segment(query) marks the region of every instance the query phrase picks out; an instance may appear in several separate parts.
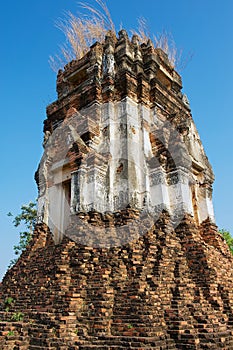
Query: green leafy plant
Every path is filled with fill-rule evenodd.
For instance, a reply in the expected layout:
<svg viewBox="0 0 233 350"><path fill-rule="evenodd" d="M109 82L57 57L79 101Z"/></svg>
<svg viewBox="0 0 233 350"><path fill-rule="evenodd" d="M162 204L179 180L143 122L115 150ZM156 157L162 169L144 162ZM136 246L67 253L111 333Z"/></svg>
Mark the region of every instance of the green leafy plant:
<svg viewBox="0 0 233 350"><path fill-rule="evenodd" d="M233 238L230 233L230 232L224 229L220 229L222 230L219 230L219 233L222 235L226 242L229 247L230 250L233 255Z"/></svg>
<svg viewBox="0 0 233 350"><path fill-rule="evenodd" d="M24 314L21 312L16 312L18 313L14 313L11 318L12 321L17 321L15 322L22 321L24 317Z"/></svg>
<svg viewBox="0 0 233 350"><path fill-rule="evenodd" d="M5 311L8 312L9 312L11 306L14 302L14 299L11 297L7 297L4 302Z"/></svg>
<svg viewBox="0 0 233 350"><path fill-rule="evenodd" d="M128 324L127 327L128 329L132 329L133 327L133 325L132 324Z"/></svg>
<svg viewBox="0 0 233 350"><path fill-rule="evenodd" d="M13 336L15 335L14 331L9 331L7 334L8 337Z"/></svg>
<svg viewBox="0 0 233 350"><path fill-rule="evenodd" d="M13 247L15 255L17 256L16 258L10 261L10 263L9 268L15 264L21 254L26 248L31 239L32 233L34 229L36 222L37 214L36 203L32 202L29 202L29 204L21 206L21 211L18 215L14 217L13 222L14 226L17 227L21 225L25 228L25 230L20 232L20 239L18 244ZM7 215L11 217L14 215L10 212Z"/></svg>

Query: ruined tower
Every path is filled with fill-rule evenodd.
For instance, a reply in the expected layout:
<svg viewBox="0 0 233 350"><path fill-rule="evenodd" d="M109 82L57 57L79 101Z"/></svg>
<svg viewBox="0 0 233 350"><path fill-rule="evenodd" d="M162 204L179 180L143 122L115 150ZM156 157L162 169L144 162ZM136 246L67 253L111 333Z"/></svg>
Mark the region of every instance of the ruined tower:
<svg viewBox="0 0 233 350"><path fill-rule="evenodd" d="M6 275L1 286L2 314L0 338L3 350L13 346L26 349L233 349L232 257L214 222L212 199L213 172L205 153L192 117L188 99L182 92L181 78L169 61L167 56L161 49L155 48L150 40L145 44L140 44L136 35L130 40L126 31L120 30L118 38L110 31L103 42L94 44L82 59L71 62L58 72L57 83L58 100L47 107L47 118L44 123L44 152L36 176L38 187L38 221L32 241L17 263ZM14 323L14 314L24 314L20 322ZM10 297L15 301L6 309L6 297ZM9 331L15 333L12 340Z"/></svg>
<svg viewBox="0 0 233 350"><path fill-rule="evenodd" d="M131 42L123 29L117 38L110 32L107 36L104 44L95 44L87 55L79 61L72 62L66 66L64 71L59 71L57 83L58 100L48 107L44 130L46 137L44 142L45 150L38 173L39 193L39 218L49 226L57 243L68 232L67 228L76 214L94 212L101 214L113 214L126 208L132 208L155 220L163 210L167 210L175 224L186 214L192 215L198 225L208 218L214 223L212 203L212 192L213 174L191 116L187 97L181 93L182 84L180 76L173 68L162 50L154 48L150 41L145 45L140 46L135 35ZM103 243L95 241L98 246ZM82 225L81 220L75 220Z"/></svg>

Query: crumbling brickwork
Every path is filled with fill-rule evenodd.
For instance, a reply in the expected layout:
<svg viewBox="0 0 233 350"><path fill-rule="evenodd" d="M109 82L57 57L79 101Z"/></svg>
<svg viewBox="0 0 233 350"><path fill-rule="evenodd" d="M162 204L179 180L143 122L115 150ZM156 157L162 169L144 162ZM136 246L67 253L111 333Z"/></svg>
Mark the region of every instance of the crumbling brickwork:
<svg viewBox="0 0 233 350"><path fill-rule="evenodd" d="M31 244L18 262L5 276L1 290L1 301L10 296L15 300L7 313L2 303L0 337L2 349L139 349L233 349L232 258L224 240L213 225L207 222L198 228L191 217L186 217L174 231L168 215L165 211L149 232L138 240L121 247L108 249L83 247L65 237L59 245L55 245L46 225L38 225ZM211 231L213 239L208 243L204 242L202 232ZM12 322L12 315L20 312L24 314L23 321Z"/></svg>
<svg viewBox="0 0 233 350"><path fill-rule="evenodd" d="M57 82L58 99L47 108L47 118L44 124L44 153L36 175L39 192L38 205L38 221L31 242L16 264L7 273L0 287L0 349L38 350L67 349L71 350L156 349L164 350L191 349L233 349L233 259L225 242L215 226L212 204L212 186L214 176L193 121L187 97L181 92L182 80L162 50L154 48L150 40L141 46L136 35L131 40L123 29L117 38L112 32L108 33L104 43L96 43L82 59L70 62L58 75Z"/></svg>

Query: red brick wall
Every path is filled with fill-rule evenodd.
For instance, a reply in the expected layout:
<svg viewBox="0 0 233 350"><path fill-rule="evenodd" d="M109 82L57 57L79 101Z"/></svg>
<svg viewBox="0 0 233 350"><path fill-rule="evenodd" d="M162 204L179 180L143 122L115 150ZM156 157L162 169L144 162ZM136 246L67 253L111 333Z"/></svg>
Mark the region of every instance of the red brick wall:
<svg viewBox="0 0 233 350"><path fill-rule="evenodd" d="M176 230L171 227L168 214L164 213L148 233L132 243L118 248L102 249L83 247L66 238L59 245L55 246L45 225L38 225L30 246L17 263L6 275L1 286L1 309L0 338L2 349L142 349L233 349L233 303L232 294L233 280L232 271L233 261L227 246L214 225L207 222L200 228L196 228L191 217L186 217ZM12 297L14 301L6 313L4 303L5 297ZM20 312L25 316L20 322L12 322L12 316ZM203 241L203 235L211 234L211 240Z"/></svg>

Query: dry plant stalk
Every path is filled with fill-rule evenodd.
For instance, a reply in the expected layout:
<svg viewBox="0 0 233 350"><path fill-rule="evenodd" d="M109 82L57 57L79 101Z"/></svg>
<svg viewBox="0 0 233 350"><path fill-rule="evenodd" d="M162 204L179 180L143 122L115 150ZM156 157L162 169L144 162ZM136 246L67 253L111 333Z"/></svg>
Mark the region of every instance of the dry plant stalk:
<svg viewBox="0 0 233 350"><path fill-rule="evenodd" d="M147 43L148 39L149 41L150 35L149 28L146 19L144 17L140 17L138 20L138 29L137 31L133 30L131 30L132 34L133 34L137 35L141 44L143 43Z"/></svg>
<svg viewBox="0 0 233 350"><path fill-rule="evenodd" d="M155 48L159 48L163 50L167 55L171 65L175 67L180 59L181 52L179 52L175 44L173 37L169 32L163 31L163 32L157 35L153 35L153 43ZM138 23L138 30L136 31L132 31L132 33L137 35L141 44L144 43L146 44L151 37L148 27L146 19L142 17L143 18L139 18Z"/></svg>
<svg viewBox="0 0 233 350"><path fill-rule="evenodd" d="M74 59L79 59L85 55L88 51L90 46L96 41L103 41L108 30L116 31L109 11L105 3L101 0L95 0L100 9L100 10L86 3L80 3L82 8L88 11L88 15L80 13L76 16L70 12L66 12L66 18L63 20L60 19L56 24L59 29L65 34L66 39L66 43L60 47L61 55L50 56L50 64L53 70L56 71L62 66L63 66L68 62Z"/></svg>
<svg viewBox="0 0 233 350"><path fill-rule="evenodd" d="M60 47L60 55L50 56L49 62L52 69L56 72L68 62L74 59L80 59L88 52L91 45L96 41L103 42L108 29L116 33L114 24L109 11L103 0L95 0L96 4L99 6L100 10L84 2L79 3L82 8L87 11L87 14L80 13L76 16L70 12L66 12L66 18L63 20L60 19L56 24L59 29L65 34L66 39L66 43ZM172 67L177 67L181 60L181 51L177 49L173 38L171 34L165 31L153 37L153 41L154 47L162 49L167 55ZM142 16L138 21L138 30L136 31L132 30L131 32L139 37L140 44L147 43L151 36L148 27L147 22Z"/></svg>
<svg viewBox="0 0 233 350"><path fill-rule="evenodd" d="M174 67L177 66L178 63L180 59L181 52L179 52L176 46L175 42L171 33L169 33L165 31L164 31L156 36L154 34L153 38L155 45L156 48L159 48L163 50L167 55L171 65Z"/></svg>

